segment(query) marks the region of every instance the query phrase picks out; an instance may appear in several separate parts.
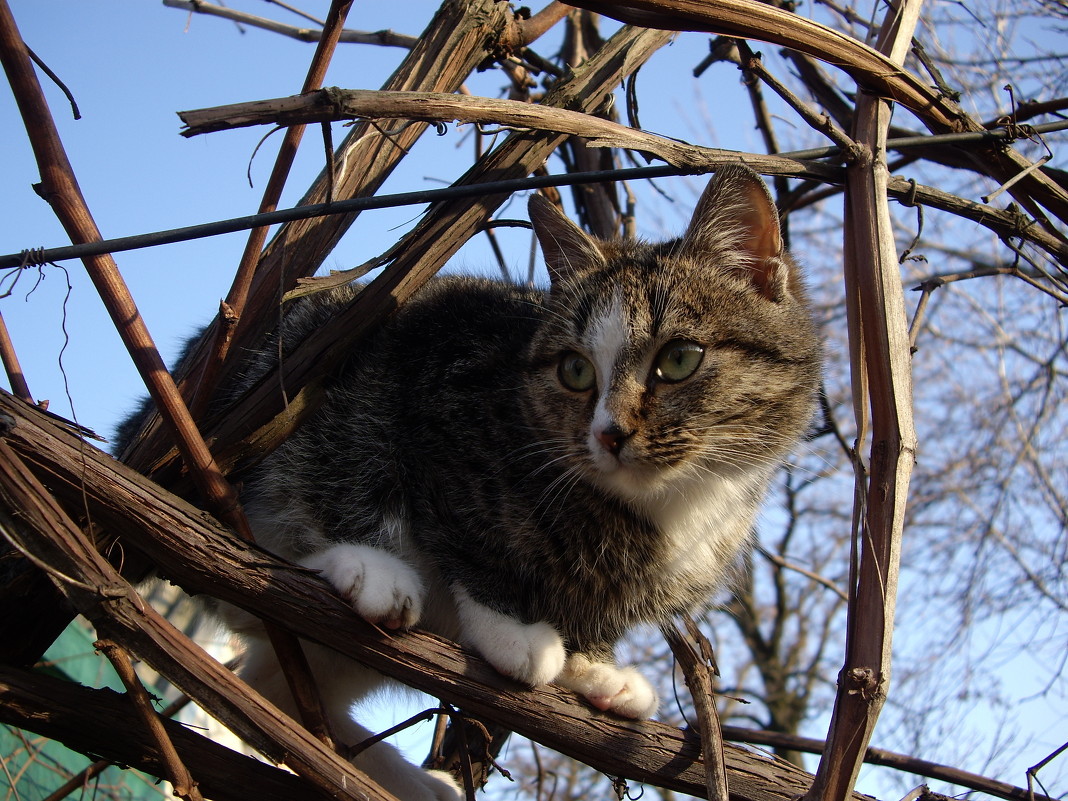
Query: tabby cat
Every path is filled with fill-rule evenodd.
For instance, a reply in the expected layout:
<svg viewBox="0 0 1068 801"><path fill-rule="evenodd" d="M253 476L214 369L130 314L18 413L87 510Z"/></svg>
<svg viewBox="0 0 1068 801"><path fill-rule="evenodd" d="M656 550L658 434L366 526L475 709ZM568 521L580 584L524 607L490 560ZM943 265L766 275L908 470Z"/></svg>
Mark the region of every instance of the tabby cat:
<svg viewBox="0 0 1068 801"><path fill-rule="evenodd" d="M388 628L422 627L462 642L507 676L530 686L553 682L576 691L597 709L640 720L657 711L657 694L637 669L615 664L612 646L636 623L655 623L706 604L749 539L757 508L775 468L803 435L813 412L819 373L818 338L796 267L783 250L777 215L763 180L741 165L721 167L704 191L685 236L662 244L592 239L540 195L530 198L529 215L548 267L552 287L545 292L489 280L455 277L433 280L355 351L333 381L323 408L259 468L248 484L244 501L259 543L320 573L365 618ZM353 744L369 735L348 714L350 703L382 683L377 673L311 645L308 652L339 738ZM412 767L387 744L365 750L356 763L395 795L405 799L457 798L459 790L447 775ZM254 619L230 609L228 623L249 642L245 678L288 709L285 683ZM283 321L282 353L359 290L345 289L298 303ZM249 370L250 382L278 356L273 342Z"/></svg>

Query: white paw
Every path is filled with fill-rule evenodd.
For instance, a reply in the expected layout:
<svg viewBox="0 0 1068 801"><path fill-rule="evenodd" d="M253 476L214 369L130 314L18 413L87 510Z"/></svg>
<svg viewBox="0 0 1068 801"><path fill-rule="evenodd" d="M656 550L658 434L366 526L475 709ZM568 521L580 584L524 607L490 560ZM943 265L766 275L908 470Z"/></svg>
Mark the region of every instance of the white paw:
<svg viewBox="0 0 1068 801"><path fill-rule="evenodd" d="M392 553L363 544L338 544L303 559L301 565L319 571L365 620L393 629L407 628L416 624L421 615L424 592L422 581L414 568Z"/></svg>
<svg viewBox="0 0 1068 801"><path fill-rule="evenodd" d="M563 671L557 679L557 683L583 696L596 708L603 711L610 711L623 717L634 719L650 718L658 708L658 695L646 678L633 667L619 667L613 664L593 661L584 655L576 653L570 655Z"/></svg>
<svg viewBox="0 0 1068 801"><path fill-rule="evenodd" d="M536 686L552 682L564 667L566 655L561 637L551 625L545 622L526 624L477 602L462 588L456 587L454 591L464 643L473 647L500 673L532 686Z"/></svg>

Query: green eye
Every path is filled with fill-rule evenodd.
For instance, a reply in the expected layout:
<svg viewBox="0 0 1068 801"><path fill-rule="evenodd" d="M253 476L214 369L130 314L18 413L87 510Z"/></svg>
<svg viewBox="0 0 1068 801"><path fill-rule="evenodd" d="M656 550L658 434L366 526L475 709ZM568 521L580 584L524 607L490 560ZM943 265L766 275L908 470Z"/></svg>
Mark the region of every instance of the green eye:
<svg viewBox="0 0 1068 801"><path fill-rule="evenodd" d="M654 374L658 380L669 383L675 383L683 381L693 375L701 364L704 353L704 348L698 344L690 341L675 340L669 343L663 347L657 356L654 365Z"/></svg>
<svg viewBox="0 0 1068 801"><path fill-rule="evenodd" d="M562 385L571 391L584 392L592 388L596 382L596 378L594 366L587 358L576 352L566 352L561 356L558 367L558 377Z"/></svg>

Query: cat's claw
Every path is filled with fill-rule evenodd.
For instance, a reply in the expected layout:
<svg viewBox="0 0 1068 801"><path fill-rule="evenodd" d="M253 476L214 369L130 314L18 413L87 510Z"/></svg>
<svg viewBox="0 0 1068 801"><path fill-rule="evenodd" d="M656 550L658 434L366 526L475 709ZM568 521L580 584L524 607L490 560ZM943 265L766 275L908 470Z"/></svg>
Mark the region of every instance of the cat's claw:
<svg viewBox="0 0 1068 801"><path fill-rule="evenodd" d="M416 624L421 616L424 591L423 584L415 569L395 555L381 549L366 545L346 543L333 546L303 559L302 565L320 572L353 607L357 613L370 622L392 629L408 628Z"/></svg>
<svg viewBox="0 0 1068 801"><path fill-rule="evenodd" d="M593 706L602 711L610 711L623 717L634 719L646 719L654 714L658 706L657 694L646 678L633 667L620 667L612 664L590 660L585 654L576 653L569 656L563 671L557 678L557 683L585 697Z"/></svg>
<svg viewBox="0 0 1068 801"><path fill-rule="evenodd" d="M454 591L465 644L472 646L500 673L531 686L546 684L554 680L564 667L566 655L562 639L556 630L547 622L525 623L478 603L461 587Z"/></svg>

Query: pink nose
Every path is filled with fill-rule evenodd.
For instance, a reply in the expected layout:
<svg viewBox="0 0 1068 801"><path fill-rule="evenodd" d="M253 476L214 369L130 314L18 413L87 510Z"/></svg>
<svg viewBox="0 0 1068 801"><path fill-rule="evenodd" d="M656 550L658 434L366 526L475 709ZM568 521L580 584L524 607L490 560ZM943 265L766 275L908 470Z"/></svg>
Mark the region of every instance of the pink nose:
<svg viewBox="0 0 1068 801"><path fill-rule="evenodd" d="M618 456L629 434L625 433L617 424L613 423L597 433L595 436L605 449L613 455Z"/></svg>

